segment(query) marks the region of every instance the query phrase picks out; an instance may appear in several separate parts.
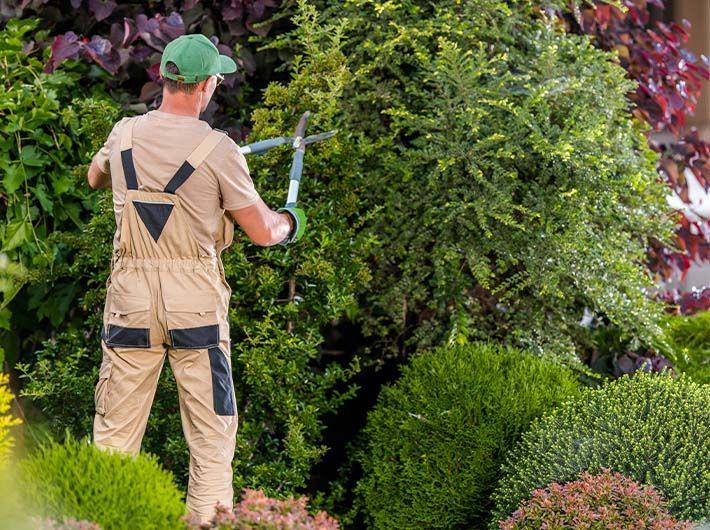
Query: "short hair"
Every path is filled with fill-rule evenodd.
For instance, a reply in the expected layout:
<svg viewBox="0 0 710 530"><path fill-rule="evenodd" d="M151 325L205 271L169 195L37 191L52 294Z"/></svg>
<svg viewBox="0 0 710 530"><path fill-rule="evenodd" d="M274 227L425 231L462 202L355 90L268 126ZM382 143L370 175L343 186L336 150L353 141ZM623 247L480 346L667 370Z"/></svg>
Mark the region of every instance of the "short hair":
<svg viewBox="0 0 710 530"><path fill-rule="evenodd" d="M164 86L171 92L182 92L187 94L191 94L195 93L198 83L187 83L178 81L164 77ZM165 68L166 72L172 74L181 74L178 67L173 61L167 61Z"/></svg>

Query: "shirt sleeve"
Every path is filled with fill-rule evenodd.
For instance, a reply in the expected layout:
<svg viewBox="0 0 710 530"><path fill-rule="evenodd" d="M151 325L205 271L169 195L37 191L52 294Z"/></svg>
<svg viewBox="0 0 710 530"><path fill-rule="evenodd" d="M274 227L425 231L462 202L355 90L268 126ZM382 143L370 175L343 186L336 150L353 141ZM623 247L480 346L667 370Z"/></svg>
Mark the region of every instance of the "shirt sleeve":
<svg viewBox="0 0 710 530"><path fill-rule="evenodd" d="M249 172L245 156L239 150L238 146L231 140L226 156L222 157L217 173L222 203L222 208L229 210L236 210L256 203L260 197L255 188Z"/></svg>
<svg viewBox="0 0 710 530"><path fill-rule="evenodd" d="M102 146L92 158L92 163L93 161L103 175L110 175L110 157L112 149L119 137L119 126L123 121L123 119L116 123L115 123L108 137Z"/></svg>

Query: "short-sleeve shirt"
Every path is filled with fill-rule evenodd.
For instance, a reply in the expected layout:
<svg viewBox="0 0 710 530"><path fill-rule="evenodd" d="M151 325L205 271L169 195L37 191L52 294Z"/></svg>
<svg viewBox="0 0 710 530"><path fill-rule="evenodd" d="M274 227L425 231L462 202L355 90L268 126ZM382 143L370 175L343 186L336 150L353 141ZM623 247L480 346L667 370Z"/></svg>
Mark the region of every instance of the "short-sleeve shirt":
<svg viewBox="0 0 710 530"><path fill-rule="evenodd" d="M208 123L198 118L152 110L143 115L124 118L115 124L107 140L93 158L100 171L111 176L114 212L117 226L113 243L114 249L118 249L120 237L121 219L127 187L121 164L120 145L122 126L129 120L134 120L132 152L139 190L162 192L175 173L192 151L213 130ZM234 141L226 135L203 162L175 192L182 200L192 230L202 251L209 256L216 255L215 246L221 219L226 210L236 210L256 203L259 197L249 173L245 158Z"/></svg>

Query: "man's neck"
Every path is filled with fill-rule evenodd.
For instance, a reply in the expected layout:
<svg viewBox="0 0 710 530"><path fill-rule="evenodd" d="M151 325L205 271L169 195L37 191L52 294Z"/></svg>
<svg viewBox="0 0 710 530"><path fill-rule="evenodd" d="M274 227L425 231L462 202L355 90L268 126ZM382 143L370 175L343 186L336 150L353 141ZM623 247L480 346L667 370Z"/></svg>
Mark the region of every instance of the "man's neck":
<svg viewBox="0 0 710 530"><path fill-rule="evenodd" d="M173 96L169 97L164 97L158 110L162 112L179 115L193 117L199 119L201 103L198 98L188 97Z"/></svg>

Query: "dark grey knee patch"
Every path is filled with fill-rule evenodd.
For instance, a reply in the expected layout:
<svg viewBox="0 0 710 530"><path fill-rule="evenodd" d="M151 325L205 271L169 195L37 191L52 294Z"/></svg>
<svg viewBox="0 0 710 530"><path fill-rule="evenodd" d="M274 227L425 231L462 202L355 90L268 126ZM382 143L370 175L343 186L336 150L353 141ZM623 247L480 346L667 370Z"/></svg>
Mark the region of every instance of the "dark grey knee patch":
<svg viewBox="0 0 710 530"><path fill-rule="evenodd" d="M218 346L220 341L219 332L219 324L205 326L170 330L169 331L173 348L180 349L198 349L209 348Z"/></svg>
<svg viewBox="0 0 710 530"><path fill-rule="evenodd" d="M235 405L233 397L233 380L230 366L225 355L219 347L208 348L211 371L213 394L214 410L217 415L230 416L235 415Z"/></svg>

